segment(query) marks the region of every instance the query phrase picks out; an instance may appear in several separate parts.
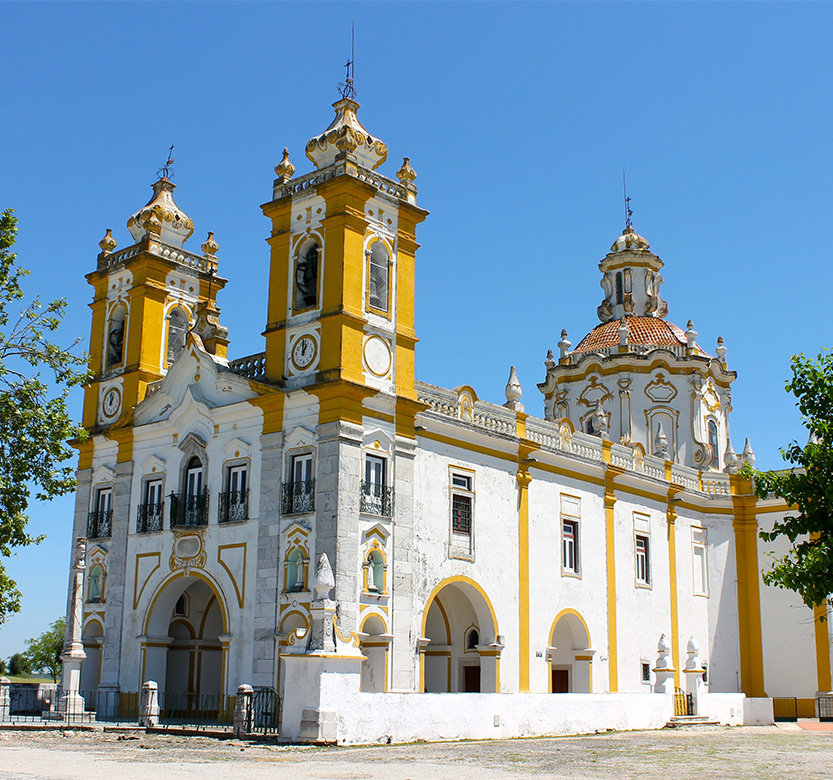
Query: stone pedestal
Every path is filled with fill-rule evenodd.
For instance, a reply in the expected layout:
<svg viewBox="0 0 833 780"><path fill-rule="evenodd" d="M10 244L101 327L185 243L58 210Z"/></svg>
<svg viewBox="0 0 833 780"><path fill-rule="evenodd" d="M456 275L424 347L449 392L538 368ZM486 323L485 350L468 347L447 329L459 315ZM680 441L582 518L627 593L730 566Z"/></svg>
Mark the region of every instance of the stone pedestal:
<svg viewBox="0 0 833 780"><path fill-rule="evenodd" d="M86 657L81 639L83 619L83 598L86 564L86 540L82 537L77 539L73 568L70 574L70 582L63 653L61 657L62 665L62 692L57 703L57 712L59 717L65 718L82 716L85 711L85 702L79 692L81 673L81 664Z"/></svg>
<svg viewBox="0 0 833 780"><path fill-rule="evenodd" d="M5 722L11 719L11 710L10 687L11 683L9 679L4 676L0 677L0 722Z"/></svg>
<svg viewBox="0 0 833 780"><path fill-rule="evenodd" d="M671 645L667 636L662 634L657 646L658 657L656 666L652 670L655 675L655 680L654 691L657 693L673 694L675 692L674 675L676 671L670 657L671 649Z"/></svg>
<svg viewBox="0 0 833 780"><path fill-rule="evenodd" d="M139 716L139 725L148 728L156 728L159 724L158 684L154 681L146 681L142 686Z"/></svg>
<svg viewBox="0 0 833 780"><path fill-rule="evenodd" d="M706 671L702 666L702 662L699 655L699 645L695 638L691 637L688 642L687 647L687 660L683 670L685 677L685 689L692 697L694 710L693 715L700 715L700 709L699 702L700 698L705 691L705 685L703 681L703 675Z"/></svg>

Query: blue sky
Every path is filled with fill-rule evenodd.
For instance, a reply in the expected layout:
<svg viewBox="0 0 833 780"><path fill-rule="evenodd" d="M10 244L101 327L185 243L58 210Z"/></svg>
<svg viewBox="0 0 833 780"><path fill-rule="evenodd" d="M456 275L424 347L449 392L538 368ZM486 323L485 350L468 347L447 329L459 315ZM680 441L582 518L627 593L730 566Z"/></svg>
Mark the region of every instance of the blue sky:
<svg viewBox="0 0 833 780"><path fill-rule="evenodd" d="M361 120L391 151L382 172L392 177L406 154L418 174L419 202L432 213L420 229L417 277L418 378L445 386L470 384L487 400L501 402L510 364L516 365L528 411L542 415L543 360L566 327L574 344L598 322L595 312L601 297L597 264L623 227L621 169L626 168L636 228L664 260L669 319L682 326L691 318L710 352L720 334L727 340L729 367L737 371L730 428L737 451L749 435L762 468L780 465L779 447L804 435L791 398L783 390L792 353L815 354L830 343L829 293L833 52L833 6L825 3L71 3L6 3L0 9L6 34L0 56L3 120L0 124L0 208L14 207L20 220L19 260L32 271L26 290L45 299L63 296L70 302L63 337L88 339L90 290L83 276L94 268L99 241L109 226L121 247L129 245L126 218L147 201L156 172L174 142L176 200L195 222L194 247L212 230L219 244L220 273L231 281L219 300L235 357L262 350L269 227L258 206L270 198L273 169L286 145L299 174L312 169L303 152L305 141L328 126L349 51L350 21L356 20L356 78ZM24 590L23 612L0 628L0 657L6 657L65 610L72 498L32 508L32 530L48 540L15 556L9 568Z"/></svg>

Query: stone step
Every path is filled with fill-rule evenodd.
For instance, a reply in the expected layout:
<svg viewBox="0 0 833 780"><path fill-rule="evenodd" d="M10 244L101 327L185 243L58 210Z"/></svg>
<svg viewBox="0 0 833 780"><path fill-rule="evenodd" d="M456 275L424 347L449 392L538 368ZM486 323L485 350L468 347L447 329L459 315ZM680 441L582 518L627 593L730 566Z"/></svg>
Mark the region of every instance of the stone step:
<svg viewBox="0 0 833 780"><path fill-rule="evenodd" d="M693 727L721 727L720 722L709 720L707 716L701 716L693 715L691 716L674 716L666 724L664 728L675 729Z"/></svg>

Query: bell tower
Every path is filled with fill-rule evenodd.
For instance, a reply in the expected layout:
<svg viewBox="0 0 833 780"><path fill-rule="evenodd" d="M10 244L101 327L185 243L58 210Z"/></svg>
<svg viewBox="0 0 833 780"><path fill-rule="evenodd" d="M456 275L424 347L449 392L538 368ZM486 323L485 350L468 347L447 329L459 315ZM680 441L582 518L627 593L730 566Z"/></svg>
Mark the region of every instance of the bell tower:
<svg viewBox="0 0 833 780"><path fill-rule="evenodd" d="M334 103L335 118L326 130L306 143L306 155L316 168L313 172L293 179L296 170L286 149L277 167L272 200L261 207L272 223L270 272L266 336L266 376L269 381L283 383L288 391L303 388L319 397L321 422L343 419L361 422L364 400L379 393L397 398L396 414L416 398L414 387L414 281L416 244L415 229L428 213L416 206L415 173L407 158L397 173L398 183L374 172L389 154L385 144L368 133L356 116L360 105L349 96Z"/></svg>
<svg viewBox="0 0 833 780"><path fill-rule="evenodd" d="M174 185L168 178L166 173L152 185L153 194L149 202L129 218L127 225L134 243L119 251L109 228L101 241L96 270L86 276L94 291L90 348L90 366L95 376L85 389L83 424L91 432L104 432L120 441L119 461L130 459L129 434L133 408L143 399L148 384L161 378L182 350L188 330L202 322L207 336L206 347L220 357L226 358L227 333L217 322L216 294L227 282L216 275L218 246L211 232L201 247L201 254L194 254L183 247L194 231L193 221L177 206L173 198Z"/></svg>

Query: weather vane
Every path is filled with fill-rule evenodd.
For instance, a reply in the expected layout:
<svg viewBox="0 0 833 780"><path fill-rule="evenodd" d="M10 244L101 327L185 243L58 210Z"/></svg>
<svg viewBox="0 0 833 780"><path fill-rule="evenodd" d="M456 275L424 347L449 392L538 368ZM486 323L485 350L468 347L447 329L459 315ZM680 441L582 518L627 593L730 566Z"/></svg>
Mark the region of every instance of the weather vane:
<svg viewBox="0 0 833 780"><path fill-rule="evenodd" d="M355 23L353 19L352 25L351 46L351 57L347 62L345 66L346 70L346 77L345 82L339 83L338 90L343 98L355 99L354 77L355 78L354 66L355 60Z"/></svg>
<svg viewBox="0 0 833 780"><path fill-rule="evenodd" d="M632 228L632 212L630 205L631 198L627 195L627 191L625 174L625 170L623 167L623 185L626 225L626 229Z"/></svg>
<svg viewBox="0 0 833 780"><path fill-rule="evenodd" d="M157 176L169 179L173 177L173 173L172 166L175 161L172 154L175 145L171 144L166 162L157 172Z"/></svg>

